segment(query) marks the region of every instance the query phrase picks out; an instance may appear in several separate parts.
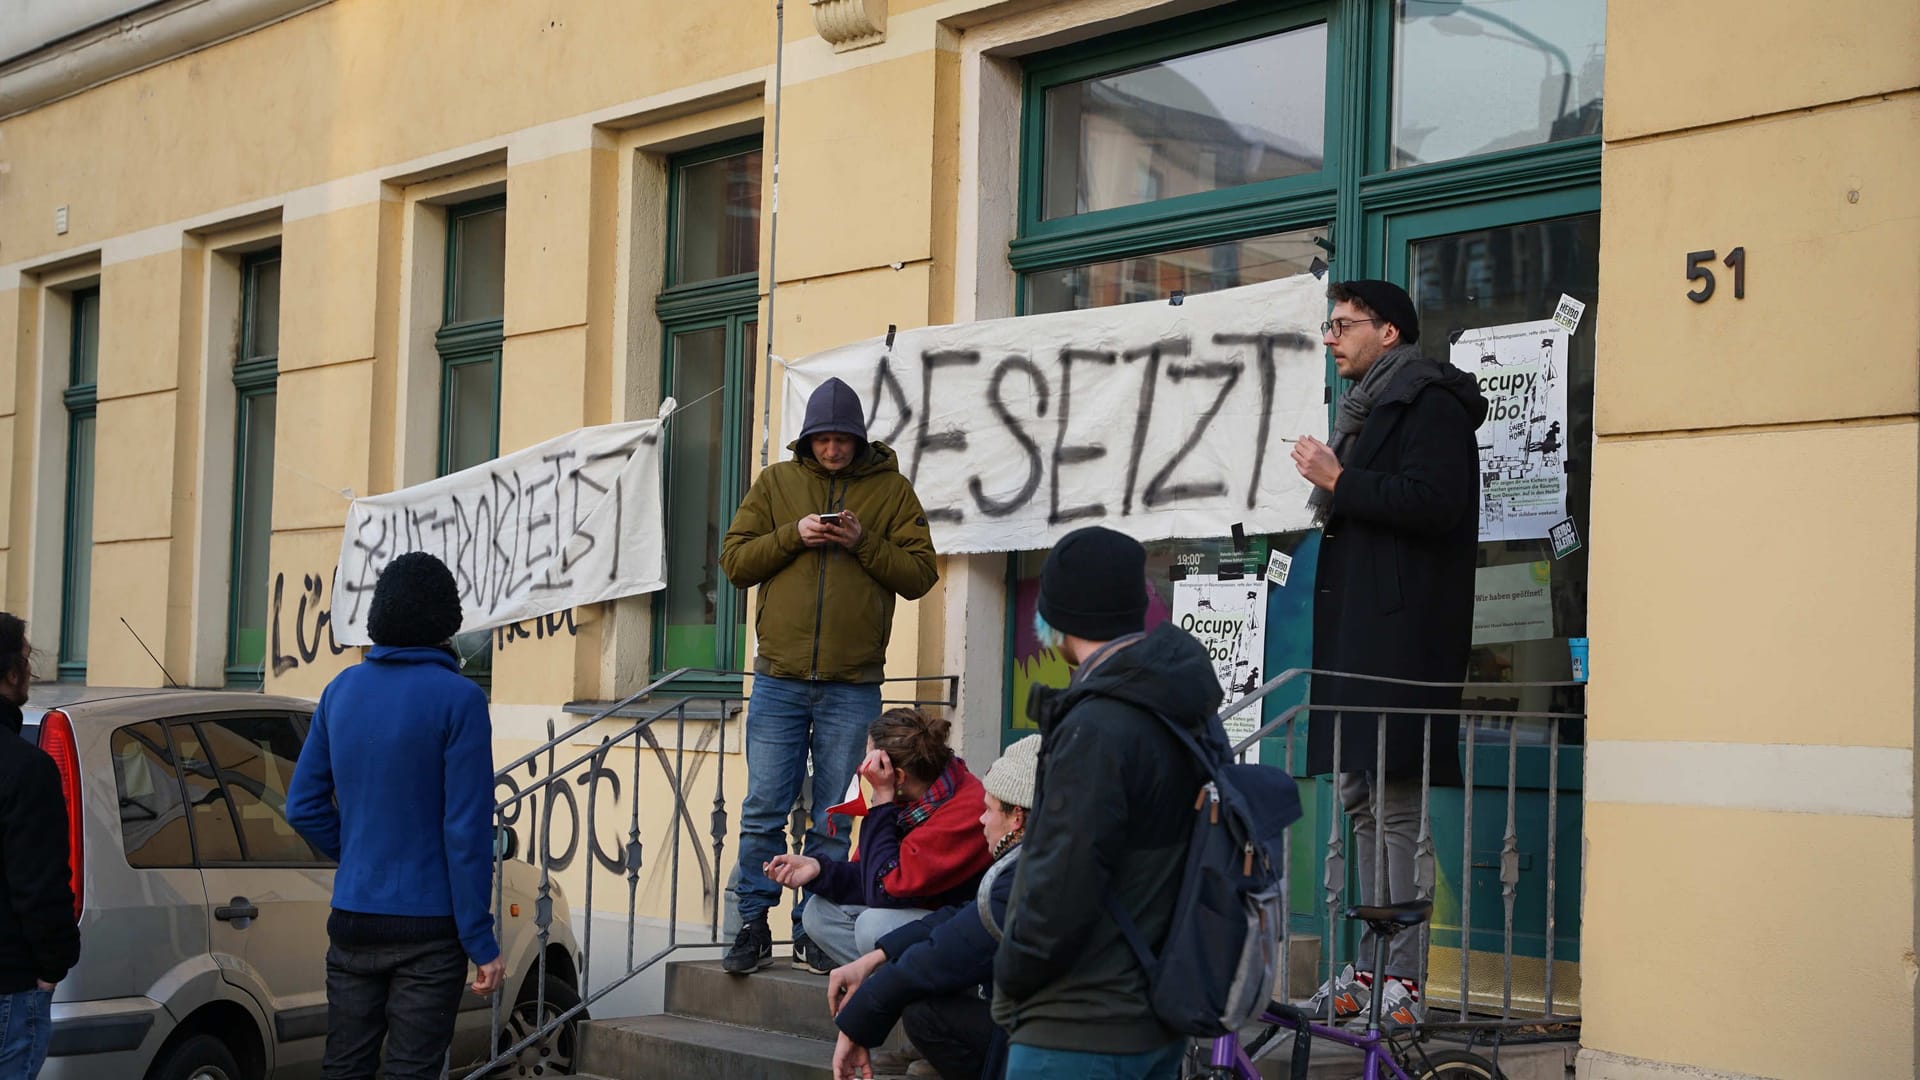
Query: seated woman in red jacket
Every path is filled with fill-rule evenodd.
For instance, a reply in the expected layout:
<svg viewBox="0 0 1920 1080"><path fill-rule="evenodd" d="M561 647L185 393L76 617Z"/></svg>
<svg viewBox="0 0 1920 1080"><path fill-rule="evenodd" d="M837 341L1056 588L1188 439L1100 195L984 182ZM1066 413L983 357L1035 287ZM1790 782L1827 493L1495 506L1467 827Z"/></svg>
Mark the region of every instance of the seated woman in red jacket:
<svg viewBox="0 0 1920 1080"><path fill-rule="evenodd" d="M948 746L951 722L916 708L902 707L888 710L869 725L868 754L859 771L872 787L872 800L860 832L858 851L846 862L800 855L779 855L765 866L766 875L784 887L804 887L811 895L802 918L807 938L837 967L870 952L880 937L937 909L971 898L991 860L979 823L985 805L983 787Z"/></svg>

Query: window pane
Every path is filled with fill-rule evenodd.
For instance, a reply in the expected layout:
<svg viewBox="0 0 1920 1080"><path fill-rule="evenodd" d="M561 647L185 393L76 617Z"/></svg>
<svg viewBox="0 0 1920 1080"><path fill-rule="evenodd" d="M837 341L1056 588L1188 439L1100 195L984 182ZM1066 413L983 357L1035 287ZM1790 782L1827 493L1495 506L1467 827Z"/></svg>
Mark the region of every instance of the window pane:
<svg viewBox="0 0 1920 1080"><path fill-rule="evenodd" d="M1453 331L1535 320L1552 311L1562 293L1587 301L1586 313L1568 345L1567 436L1564 441L1568 491L1567 508L1582 536L1590 536L1591 450L1593 443L1593 390L1600 230L1598 214L1586 215L1451 234L1415 242L1410 249L1411 288L1426 334L1441 342ZM1484 543L1479 546L1479 566L1548 563L1554 637L1479 644L1472 651L1470 680L1492 683L1570 680L1569 638L1587 635L1588 548L1555 560L1548 539ZM1557 688L1544 700L1470 699L1467 708L1583 710L1580 687ZM1565 731L1571 741L1581 737L1577 726Z"/></svg>
<svg viewBox="0 0 1920 1080"><path fill-rule="evenodd" d="M1309 229L1212 245L1025 274L1028 314L1101 307L1144 300L1165 299L1177 290L1192 294L1279 279L1307 271L1314 257L1323 253L1312 241L1323 230Z"/></svg>
<svg viewBox="0 0 1920 1080"><path fill-rule="evenodd" d="M1392 164L1402 167L1600 134L1605 43L1605 0L1398 0L1394 64Z"/></svg>
<svg viewBox="0 0 1920 1080"><path fill-rule="evenodd" d="M497 400L497 371L499 359L496 354L487 360L447 365L445 369L448 430L447 459L443 474L455 472L494 458L498 419Z"/></svg>
<svg viewBox="0 0 1920 1080"><path fill-rule="evenodd" d="M477 213L457 215L454 220L455 271L453 314L451 321L458 322L502 318L504 302L504 254L506 209L502 207Z"/></svg>
<svg viewBox="0 0 1920 1080"><path fill-rule="evenodd" d="M234 607L228 664L234 667L259 668L265 656L268 600L268 567L277 394L269 392L242 395L239 402L240 423L237 495L235 518L236 541L233 574Z"/></svg>
<svg viewBox="0 0 1920 1080"><path fill-rule="evenodd" d="M74 317L72 333L70 365L70 385L78 386L97 382L98 364L100 299L99 289L91 289L75 293L72 299Z"/></svg>
<svg viewBox="0 0 1920 1080"><path fill-rule="evenodd" d="M1327 32L1323 23L1120 72L1052 87L1045 94L1044 218L1051 219L1316 172L1323 168Z"/></svg>
<svg viewBox="0 0 1920 1080"><path fill-rule="evenodd" d="M725 478L724 394L713 392L722 385L726 370L726 327L719 326L675 334L672 345L670 393L681 403L669 427L669 458L666 507L669 575L664 603L663 668L718 668L717 608L723 579L718 566L719 541L732 508L722 505L722 484Z"/></svg>
<svg viewBox="0 0 1920 1080"><path fill-rule="evenodd" d="M202 863L240 861L243 857L231 807L228 802L216 771L193 725L181 723L169 725L180 775L184 781L187 800L191 810L190 819L199 858Z"/></svg>
<svg viewBox="0 0 1920 1080"><path fill-rule="evenodd" d="M678 173L675 284L690 283L756 271L758 253L762 154L759 149L681 168Z"/></svg>
<svg viewBox="0 0 1920 1080"><path fill-rule="evenodd" d="M90 413L72 417L70 427L70 469L67 494L66 573L63 608L60 662L82 665L87 661L90 593L90 563L92 542L95 416Z"/></svg>
<svg viewBox="0 0 1920 1080"><path fill-rule="evenodd" d="M277 356L278 348L281 262L278 255L248 261L248 303L246 340L241 351L242 359Z"/></svg>
<svg viewBox="0 0 1920 1080"><path fill-rule="evenodd" d="M284 815L287 790L302 744L290 718L280 716L235 718L203 722L198 728L211 750L222 781L236 811L249 862L319 862L324 861L287 822Z"/></svg>
<svg viewBox="0 0 1920 1080"><path fill-rule="evenodd" d="M159 723L148 722L115 730L110 739L119 804L124 849L129 865L141 868L190 866L194 863L181 790L165 732Z"/></svg>

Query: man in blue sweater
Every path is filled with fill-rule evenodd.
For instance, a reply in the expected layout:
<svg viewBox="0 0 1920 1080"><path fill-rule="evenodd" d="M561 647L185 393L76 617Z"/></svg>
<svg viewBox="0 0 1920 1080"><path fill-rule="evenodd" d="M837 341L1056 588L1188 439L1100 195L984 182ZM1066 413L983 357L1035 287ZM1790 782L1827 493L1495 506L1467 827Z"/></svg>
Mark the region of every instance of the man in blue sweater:
<svg viewBox="0 0 1920 1080"><path fill-rule="evenodd" d="M383 1062L389 1080L438 1078L450 1043L469 960L479 969L472 989L485 996L502 985L504 968L489 911L493 862L491 730L486 698L461 672L448 643L463 620L456 585L444 563L426 553L408 553L390 563L377 583L367 625L373 646L364 662L341 673L323 691L288 794L287 818L303 836L337 861L327 957L328 1029L322 1071L325 1080L372 1078Z"/></svg>

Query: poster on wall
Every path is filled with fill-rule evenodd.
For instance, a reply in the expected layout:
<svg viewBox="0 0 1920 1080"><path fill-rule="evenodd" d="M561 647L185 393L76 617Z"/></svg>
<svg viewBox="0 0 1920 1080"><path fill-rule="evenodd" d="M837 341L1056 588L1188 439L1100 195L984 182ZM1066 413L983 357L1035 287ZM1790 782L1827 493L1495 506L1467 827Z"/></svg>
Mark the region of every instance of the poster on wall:
<svg viewBox="0 0 1920 1080"><path fill-rule="evenodd" d="M1552 638L1554 634L1550 561L1535 561L1526 563L1481 567L1476 572L1472 635L1472 645Z"/></svg>
<svg viewBox="0 0 1920 1080"><path fill-rule="evenodd" d="M1237 524L1249 535L1310 529L1309 487L1289 460L1293 439L1326 433L1325 354L1318 328L1327 310L1324 281L1305 275L1186 297L1177 305L1160 301L905 330L785 362L781 443L797 438L810 394L831 376L841 379L861 397L870 438L892 447L926 511L936 548L945 555L1046 549L1074 528L1102 523L1143 541L1226 536Z"/></svg>
<svg viewBox="0 0 1920 1080"><path fill-rule="evenodd" d="M1224 579L1214 576L1192 576L1174 582L1172 621L1198 639L1206 649L1228 704L1257 690L1262 685L1265 645L1267 584L1258 576ZM1259 709L1250 709L1225 720L1228 740L1237 744L1257 731L1261 722ZM1259 761L1257 743L1248 750L1247 761Z"/></svg>
<svg viewBox="0 0 1920 1080"><path fill-rule="evenodd" d="M1480 541L1545 539L1554 525L1567 518L1566 440L1567 426L1568 332L1552 319L1467 330L1452 346L1450 356L1452 364L1474 376L1489 405L1488 417L1478 431L1481 482Z"/></svg>

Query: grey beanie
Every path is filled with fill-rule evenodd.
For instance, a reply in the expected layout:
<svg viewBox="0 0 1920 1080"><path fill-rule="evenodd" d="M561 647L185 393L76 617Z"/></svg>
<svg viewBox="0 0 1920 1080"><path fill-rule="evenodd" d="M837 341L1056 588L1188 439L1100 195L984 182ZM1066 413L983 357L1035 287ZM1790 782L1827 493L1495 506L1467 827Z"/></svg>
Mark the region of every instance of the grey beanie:
<svg viewBox="0 0 1920 1080"><path fill-rule="evenodd" d="M1024 737L1007 747L1000 758L991 765L982 781L985 790L1004 805L1032 809L1038 754L1043 737L1037 734Z"/></svg>

